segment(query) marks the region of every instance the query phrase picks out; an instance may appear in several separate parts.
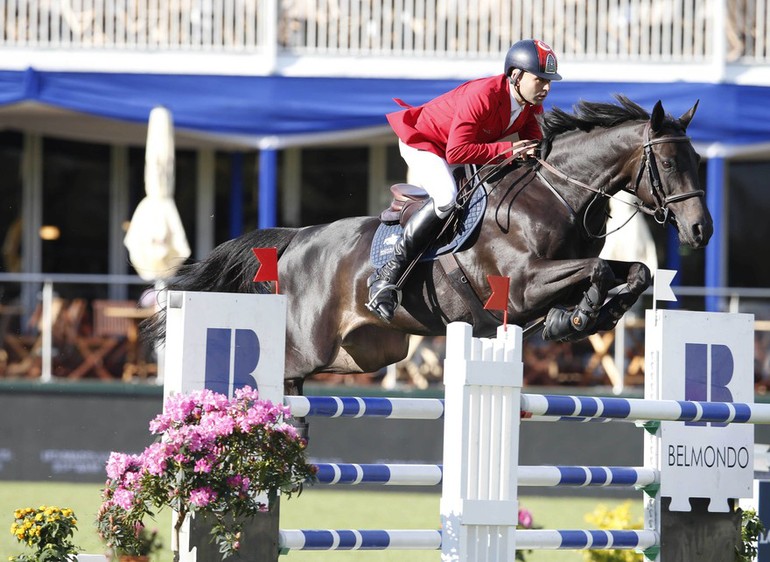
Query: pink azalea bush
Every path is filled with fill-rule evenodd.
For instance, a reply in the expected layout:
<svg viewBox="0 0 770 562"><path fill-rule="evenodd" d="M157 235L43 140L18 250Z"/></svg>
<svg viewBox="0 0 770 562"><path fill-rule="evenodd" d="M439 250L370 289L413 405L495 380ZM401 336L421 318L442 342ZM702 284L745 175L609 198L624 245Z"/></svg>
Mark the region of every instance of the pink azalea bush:
<svg viewBox="0 0 770 562"><path fill-rule="evenodd" d="M238 550L241 527L237 518L253 516L269 507L255 497L261 494L273 499L280 492L289 496L304 482L313 477L316 468L305 461L306 442L298 436L295 428L289 423L290 413L286 407L259 399L257 391L246 387L235 391L234 399L206 390L172 396L164 403L164 412L150 422L150 431L159 438L139 455L112 452L106 464L107 480L102 493L103 503L97 517L97 528L107 546L117 551L125 550L141 532L145 516L154 516L154 509L167 506L177 511L176 536L187 515L199 512L212 515L216 522L211 532L223 555L229 556Z"/></svg>

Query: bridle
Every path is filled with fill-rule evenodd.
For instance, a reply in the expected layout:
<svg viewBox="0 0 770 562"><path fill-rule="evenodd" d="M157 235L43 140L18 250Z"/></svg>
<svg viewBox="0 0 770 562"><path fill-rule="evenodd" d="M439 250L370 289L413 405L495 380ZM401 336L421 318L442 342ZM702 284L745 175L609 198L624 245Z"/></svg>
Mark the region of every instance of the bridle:
<svg viewBox="0 0 770 562"><path fill-rule="evenodd" d="M652 145L677 142L690 142L690 137L683 135L662 137L655 139L650 139L651 124L648 122L645 127L644 132L643 156L632 194L639 199L638 192L646 168L648 175L651 194L655 202L655 207L651 208L643 204L637 206L639 210L650 215L660 224L664 224L669 220L670 204L694 197L704 197L704 191L699 189L688 192L671 195L666 195L662 187L662 183Z"/></svg>
<svg viewBox="0 0 770 562"><path fill-rule="evenodd" d="M623 190L635 196L641 202L633 203L620 199L616 200L633 207L638 211L651 216L660 224L664 224L669 221L671 211L668 205L694 197L704 197L704 191L699 189L684 193L665 195L655 155L652 146L658 144L690 141L690 137L684 135L666 136L650 140L651 123L647 122L644 131L643 153L638 173L632 189L624 188ZM604 187L596 188L568 176L543 159L539 155L536 159L539 165L563 180L596 194L594 200L589 203L589 209L596 200L601 198L614 199L607 192ZM646 170L647 172L651 194L654 202L654 207L644 203L638 195ZM538 176L543 180L552 192L576 215L561 194L538 172ZM599 238L607 236L609 232L602 235L592 235L585 225L588 235L593 238ZM584 214L584 223L588 213ZM617 229L622 228L627 222Z"/></svg>

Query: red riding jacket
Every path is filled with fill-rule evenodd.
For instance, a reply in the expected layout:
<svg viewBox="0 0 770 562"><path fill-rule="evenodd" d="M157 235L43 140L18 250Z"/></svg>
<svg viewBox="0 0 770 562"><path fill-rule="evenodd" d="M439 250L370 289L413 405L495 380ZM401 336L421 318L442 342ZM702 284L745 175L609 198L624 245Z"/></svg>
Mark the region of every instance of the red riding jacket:
<svg viewBox="0 0 770 562"><path fill-rule="evenodd" d="M541 106L526 105L509 128L508 124L511 116L511 99L508 79L503 73L496 76L469 81L446 93L420 106L412 107L397 99L395 101L407 109L388 114L387 119L400 140L417 149L429 151L443 158L450 164L483 164L498 156L511 147L511 142L499 142L503 138L517 132L520 140L541 139L542 132L534 115L544 112Z"/></svg>

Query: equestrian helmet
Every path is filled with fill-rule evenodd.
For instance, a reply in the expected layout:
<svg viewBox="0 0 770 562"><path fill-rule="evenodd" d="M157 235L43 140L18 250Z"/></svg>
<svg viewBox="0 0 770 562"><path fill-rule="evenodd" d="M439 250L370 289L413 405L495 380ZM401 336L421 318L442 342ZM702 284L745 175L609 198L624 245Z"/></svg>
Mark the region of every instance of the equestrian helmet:
<svg viewBox="0 0 770 562"><path fill-rule="evenodd" d="M505 58L505 74L509 76L512 69L520 69L547 80L561 80L562 78L557 71L557 61L556 56L552 48L542 41L535 39L521 40L513 44L508 51Z"/></svg>

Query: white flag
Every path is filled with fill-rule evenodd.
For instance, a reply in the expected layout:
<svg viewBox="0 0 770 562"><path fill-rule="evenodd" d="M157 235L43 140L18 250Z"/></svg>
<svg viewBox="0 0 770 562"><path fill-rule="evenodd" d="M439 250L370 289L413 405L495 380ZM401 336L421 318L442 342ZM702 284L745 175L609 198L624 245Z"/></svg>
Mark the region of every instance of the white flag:
<svg viewBox="0 0 770 562"><path fill-rule="evenodd" d="M657 269L654 280L654 301L677 301L677 298L671 287L671 283L678 272L675 270Z"/></svg>

